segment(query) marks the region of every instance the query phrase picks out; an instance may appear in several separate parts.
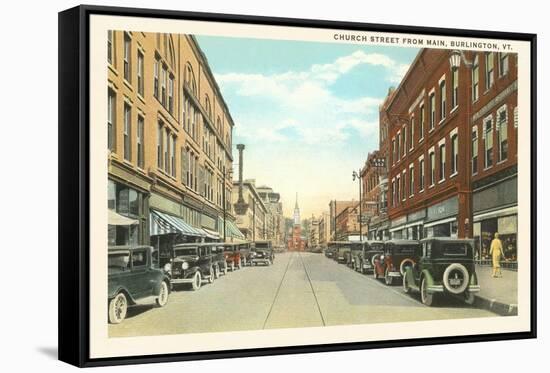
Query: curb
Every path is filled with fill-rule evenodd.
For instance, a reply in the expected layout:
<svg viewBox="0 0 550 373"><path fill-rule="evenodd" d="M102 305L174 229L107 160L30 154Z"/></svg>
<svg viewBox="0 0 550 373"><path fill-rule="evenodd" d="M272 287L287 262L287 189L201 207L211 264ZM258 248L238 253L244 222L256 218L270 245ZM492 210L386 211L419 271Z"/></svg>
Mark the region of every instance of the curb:
<svg viewBox="0 0 550 373"><path fill-rule="evenodd" d="M474 305L481 308L491 311L498 314L502 316L517 316L518 312L517 308L517 304L509 304L497 301L496 299L490 299L479 296L476 296L475 304Z"/></svg>

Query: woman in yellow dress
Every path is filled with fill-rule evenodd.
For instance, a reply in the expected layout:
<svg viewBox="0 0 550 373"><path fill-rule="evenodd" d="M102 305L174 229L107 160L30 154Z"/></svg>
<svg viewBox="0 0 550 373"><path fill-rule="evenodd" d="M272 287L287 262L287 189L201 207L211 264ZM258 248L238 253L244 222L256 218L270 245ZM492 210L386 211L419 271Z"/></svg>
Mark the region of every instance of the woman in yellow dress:
<svg viewBox="0 0 550 373"><path fill-rule="evenodd" d="M492 257L493 274L492 275L493 277L502 277L502 274L500 266L500 261L503 256L503 249L501 240L498 238L499 236L498 232L496 232L490 246L490 251L489 253ZM497 275L498 272L498 276Z"/></svg>

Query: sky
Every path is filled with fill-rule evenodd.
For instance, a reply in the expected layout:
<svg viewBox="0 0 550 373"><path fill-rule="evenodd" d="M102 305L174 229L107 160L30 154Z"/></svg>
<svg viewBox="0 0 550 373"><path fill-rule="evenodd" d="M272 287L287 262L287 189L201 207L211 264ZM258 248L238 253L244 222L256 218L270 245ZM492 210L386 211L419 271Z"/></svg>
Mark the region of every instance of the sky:
<svg viewBox="0 0 550 373"><path fill-rule="evenodd" d="M203 36L196 37L207 58L235 124L233 136L234 171L238 162L236 144L245 143L244 160L244 179L256 179L256 186L268 185L281 194L284 216L292 217L297 192L302 219L328 211L329 200L359 200L358 182L352 180L352 172L361 168L369 153L378 148L378 108L391 86L397 86L418 52L415 48L368 46L345 44Z"/></svg>

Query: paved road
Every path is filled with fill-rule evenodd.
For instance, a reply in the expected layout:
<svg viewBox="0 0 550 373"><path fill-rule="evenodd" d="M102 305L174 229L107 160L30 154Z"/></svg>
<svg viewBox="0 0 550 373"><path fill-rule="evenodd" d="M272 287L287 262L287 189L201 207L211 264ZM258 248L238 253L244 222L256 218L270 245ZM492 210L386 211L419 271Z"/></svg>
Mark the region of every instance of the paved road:
<svg viewBox="0 0 550 373"><path fill-rule="evenodd" d="M303 253L286 253L278 255L273 265L268 267L248 267L223 276L212 284L205 284L200 290L195 292L185 289L178 289L171 293L169 303L163 308L145 306L129 310L127 318L122 324L108 326L110 337L175 334L220 331L254 330L260 329L391 322L482 317L496 316L491 312L470 307L454 299L444 301L437 307L427 307L421 304L416 295L410 296L403 293L400 286L389 287L369 276L360 274L319 254Z"/></svg>

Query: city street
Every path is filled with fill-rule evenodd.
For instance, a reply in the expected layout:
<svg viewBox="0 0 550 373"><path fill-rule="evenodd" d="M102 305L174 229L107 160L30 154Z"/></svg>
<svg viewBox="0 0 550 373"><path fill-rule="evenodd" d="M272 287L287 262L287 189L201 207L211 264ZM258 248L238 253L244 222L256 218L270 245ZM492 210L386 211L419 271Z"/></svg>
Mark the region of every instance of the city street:
<svg viewBox="0 0 550 373"><path fill-rule="evenodd" d="M205 284L197 291L192 291L185 287L172 292L168 303L165 307L141 306L129 309L127 317L120 325L109 325L109 337L156 335L280 328L410 321L487 317L496 316L488 311L474 308L454 299L444 300L436 307L426 307L419 302L417 293L410 296L403 293L400 286L389 287L367 275L362 275L320 254L289 252L276 255L273 266L247 267L221 277L212 284Z"/></svg>

